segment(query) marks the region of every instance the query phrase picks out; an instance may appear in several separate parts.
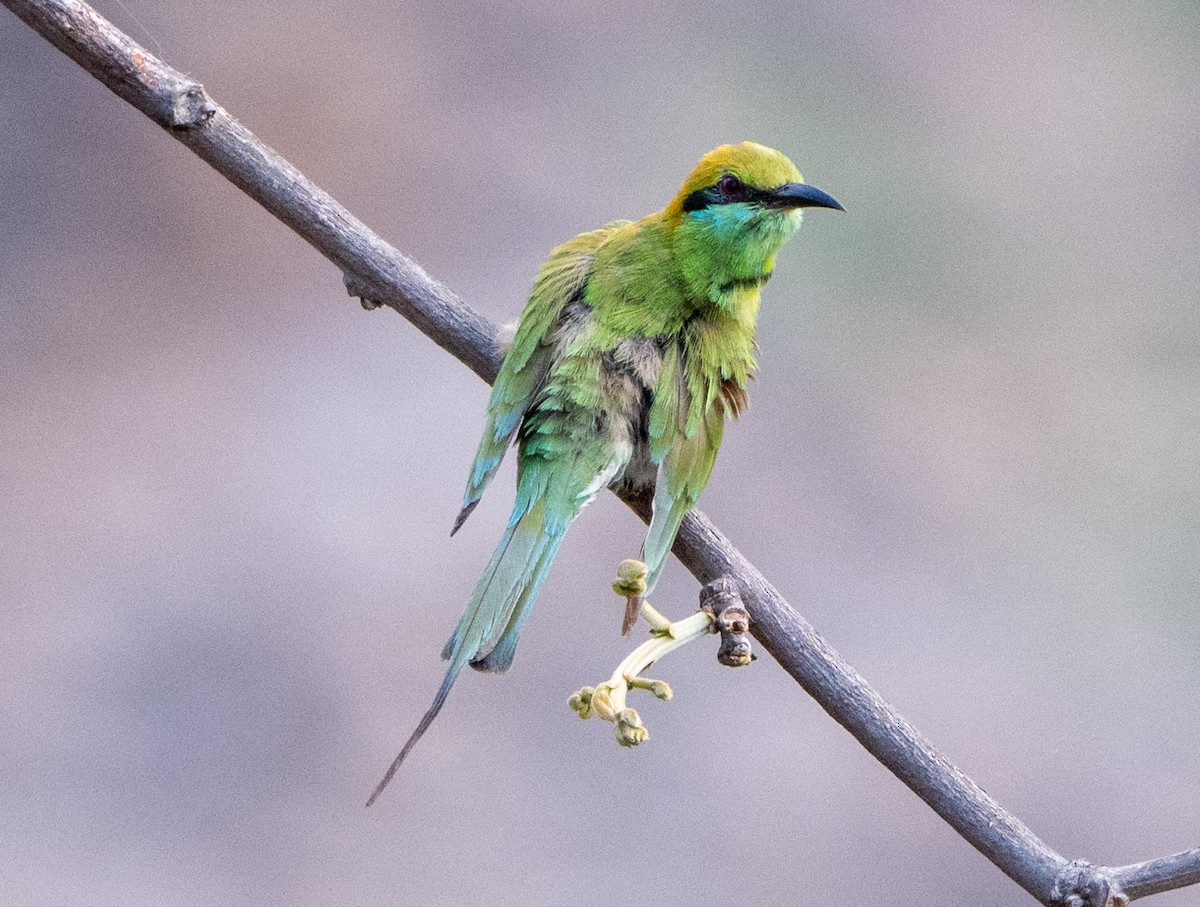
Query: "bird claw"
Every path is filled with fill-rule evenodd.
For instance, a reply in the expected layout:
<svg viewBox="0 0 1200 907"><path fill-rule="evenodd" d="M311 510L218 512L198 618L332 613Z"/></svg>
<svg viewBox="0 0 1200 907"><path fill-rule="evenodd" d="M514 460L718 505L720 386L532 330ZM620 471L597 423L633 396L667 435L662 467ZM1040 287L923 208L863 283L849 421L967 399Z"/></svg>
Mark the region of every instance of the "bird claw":
<svg viewBox="0 0 1200 907"><path fill-rule="evenodd" d="M612 584L613 589L616 594L629 597L642 595L646 590L646 582L648 574L648 567L644 562L634 559L626 559L619 564L617 570L617 577Z"/></svg>
<svg viewBox="0 0 1200 907"><path fill-rule="evenodd" d="M650 625L650 638L634 649L617 667L610 678L594 687L586 686L571 695L567 702L582 720L595 716L614 724L617 741L621 746L635 746L648 738L649 733L637 712L625 704L630 690L646 690L665 702L674 694L667 682L640 676L642 672L671 651L707 634L721 634L721 645L717 660L723 665L735 667L747 665L754 659L749 642L749 616L735 583L726 577L716 579L701 590L701 609L680 621L672 622L643 599L648 568L642 561L626 560L621 563L613 588L616 593L627 598L627 623L630 627L639 613ZM631 609L635 618L628 618Z"/></svg>
<svg viewBox="0 0 1200 907"><path fill-rule="evenodd" d="M670 700L673 696L673 692L670 686L664 681L635 676L626 679L629 689L640 689L649 691L658 699L664 701Z"/></svg>
<svg viewBox="0 0 1200 907"><path fill-rule="evenodd" d="M632 690L647 690L663 702L674 696L670 686L664 681L643 677L641 673L669 652L702 636L718 632L718 620L711 611L701 610L677 622L670 621L640 596L644 589L645 565L636 561L622 562L613 586L617 593L636 600L635 616L639 613L650 625L650 639L635 648L617 667L609 679L593 687L585 687L572 694L568 703L580 718L599 717L614 724L617 742L623 746L635 746L648 738L649 733L637 712L626 705L627 694Z"/></svg>
<svg viewBox="0 0 1200 907"><path fill-rule="evenodd" d="M644 602L643 596L647 586L648 566L640 560L627 559L618 566L617 577L612 584L613 591L618 595L626 598L626 606L623 617L621 631L622 637L628 634L635 622Z"/></svg>
<svg viewBox="0 0 1200 907"><path fill-rule="evenodd" d="M616 737L619 744L628 747L635 746L647 739L649 734L637 712L631 708L625 708L618 713L615 720L616 728Z"/></svg>
<svg viewBox="0 0 1200 907"><path fill-rule="evenodd" d="M582 719L586 719L592 717L595 713L595 709L593 703L595 688L590 686L586 686L572 694L568 700L568 704L578 715Z"/></svg>

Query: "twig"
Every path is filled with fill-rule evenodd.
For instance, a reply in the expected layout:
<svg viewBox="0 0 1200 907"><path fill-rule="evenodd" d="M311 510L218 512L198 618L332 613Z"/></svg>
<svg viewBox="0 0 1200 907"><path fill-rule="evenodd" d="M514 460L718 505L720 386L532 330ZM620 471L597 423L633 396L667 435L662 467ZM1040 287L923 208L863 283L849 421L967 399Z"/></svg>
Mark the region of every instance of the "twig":
<svg viewBox="0 0 1200 907"><path fill-rule="evenodd" d="M485 380L493 381L501 355L497 328L375 234L217 105L198 83L173 70L78 0L0 0L26 23L125 100L152 119L340 267L351 294L392 307ZM702 584L726 575L736 582L752 618L752 631L766 649L828 713L971 844L1034 897L1046 904L1085 905L1101 892L1122 892L1131 899L1200 881L1200 850L1111 870L1096 870L1084 861L1067 862L947 760L857 674L779 594L701 512L686 517L673 551ZM646 500L626 500L645 519L649 513Z"/></svg>
<svg viewBox="0 0 1200 907"><path fill-rule="evenodd" d="M1111 871L1114 878L1131 900L1162 892L1200 883L1200 847L1165 857L1120 867Z"/></svg>

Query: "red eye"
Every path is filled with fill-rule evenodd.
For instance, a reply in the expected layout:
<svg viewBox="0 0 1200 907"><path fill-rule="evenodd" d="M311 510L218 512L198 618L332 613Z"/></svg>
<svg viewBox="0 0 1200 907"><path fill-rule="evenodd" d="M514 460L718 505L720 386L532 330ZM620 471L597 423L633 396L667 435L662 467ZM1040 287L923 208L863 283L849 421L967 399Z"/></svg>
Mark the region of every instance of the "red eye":
<svg viewBox="0 0 1200 907"><path fill-rule="evenodd" d="M723 195L727 196L735 196L743 189L743 183L739 178L732 174L726 174L721 179L719 183L719 187Z"/></svg>

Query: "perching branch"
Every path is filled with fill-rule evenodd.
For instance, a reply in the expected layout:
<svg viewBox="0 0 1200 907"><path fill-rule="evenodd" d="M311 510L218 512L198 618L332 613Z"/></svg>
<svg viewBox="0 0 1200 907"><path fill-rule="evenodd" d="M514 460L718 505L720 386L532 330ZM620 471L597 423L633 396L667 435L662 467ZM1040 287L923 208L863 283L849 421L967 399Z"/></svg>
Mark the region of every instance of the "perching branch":
<svg viewBox="0 0 1200 907"><path fill-rule="evenodd" d="M216 104L198 83L165 65L80 0L0 0L27 24L126 101L151 118L333 262L343 272L348 291L369 303L388 304L486 381L494 380L501 356L497 328L374 233ZM752 618L752 631L763 646L812 697L871 753L988 859L1043 904L1076 907L1116 906L1151 894L1200 882L1200 849L1115 869L1064 859L939 753L834 651L701 512L686 517L673 551L702 584L724 576L734 581ZM630 499L626 501L644 520L648 514L647 501Z"/></svg>

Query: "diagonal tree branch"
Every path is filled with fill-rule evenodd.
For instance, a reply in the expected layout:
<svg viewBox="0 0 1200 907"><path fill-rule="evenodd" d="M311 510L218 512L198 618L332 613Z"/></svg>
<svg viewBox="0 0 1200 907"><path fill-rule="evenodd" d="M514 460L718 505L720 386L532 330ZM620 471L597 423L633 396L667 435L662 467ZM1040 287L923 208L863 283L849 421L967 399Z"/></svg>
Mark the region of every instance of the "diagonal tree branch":
<svg viewBox="0 0 1200 907"><path fill-rule="evenodd" d="M341 268L348 290L368 303L391 306L486 381L494 380L501 354L497 328L374 233L215 103L198 83L165 65L80 0L0 0L27 24L117 94L161 126ZM754 635L787 672L870 752L980 852L1040 902L1078 907L1118 905L1150 894L1200 882L1200 849L1115 869L1065 860L938 752L834 651L701 512L686 517L673 551L703 584L723 575L734 579L750 612ZM626 500L645 520L649 511L646 500Z"/></svg>

